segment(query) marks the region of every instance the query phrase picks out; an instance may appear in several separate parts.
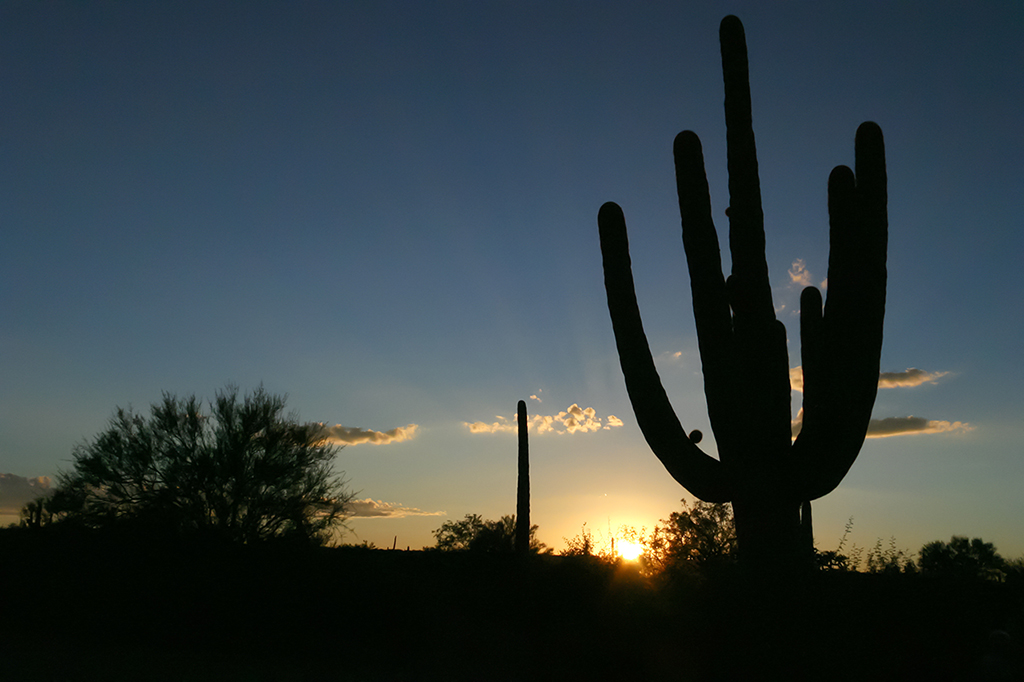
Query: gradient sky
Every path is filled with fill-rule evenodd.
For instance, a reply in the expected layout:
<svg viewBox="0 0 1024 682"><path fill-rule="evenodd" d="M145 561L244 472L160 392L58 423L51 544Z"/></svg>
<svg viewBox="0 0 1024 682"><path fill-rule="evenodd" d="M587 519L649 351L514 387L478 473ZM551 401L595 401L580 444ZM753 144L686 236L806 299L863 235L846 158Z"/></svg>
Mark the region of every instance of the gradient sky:
<svg viewBox="0 0 1024 682"><path fill-rule="evenodd" d="M1018 2L649 2L226 2L100 3L7 1L0 8L0 471L22 477L50 476L69 464L72 447L102 430L117 405L146 409L165 391L210 397L227 383L285 393L302 420L326 422L347 446L337 458L361 501L349 540L416 548L432 543L431 529L472 512L492 519L515 511L516 437L509 429L518 399L548 424L531 430L532 514L543 541L558 549L584 525L602 533L621 524L652 526L688 497L646 447L625 392L604 297L596 218L601 203L616 200L627 213L640 306L662 378L685 427L709 431L677 212L671 148L675 133L690 128L701 135L721 239L728 205L718 25L724 14L736 13L746 25L770 269L776 307L791 336L791 367L799 366L798 299L801 281L818 285L827 275L826 180L833 165L853 163L853 134L862 120L877 120L886 135L889 185L889 286L882 370L893 374L878 396L873 417L908 433L869 439L841 488L814 505L817 543L833 549L853 516L851 542L870 548L878 538L908 550L956 534L984 537L1009 557L1024 554L1023 291L1024 7Z"/></svg>

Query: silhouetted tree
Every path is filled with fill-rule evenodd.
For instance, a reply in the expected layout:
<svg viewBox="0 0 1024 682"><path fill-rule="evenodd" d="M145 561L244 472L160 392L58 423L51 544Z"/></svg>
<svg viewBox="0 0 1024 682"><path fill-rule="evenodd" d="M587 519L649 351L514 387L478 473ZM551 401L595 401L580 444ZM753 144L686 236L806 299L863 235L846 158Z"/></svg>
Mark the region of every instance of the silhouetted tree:
<svg viewBox="0 0 1024 682"><path fill-rule="evenodd" d="M655 573L667 571L704 571L730 564L735 560L737 544L735 523L730 505L723 503L710 503L697 500L690 506L684 498L681 511L672 512L667 520L663 520L656 526L649 539L644 556L644 562L649 572Z"/></svg>
<svg viewBox="0 0 1024 682"><path fill-rule="evenodd" d="M433 531L436 541L435 549L447 551L512 552L516 551L516 517L507 515L496 521L485 520L476 514L467 514L462 520L445 522L441 527ZM539 526L533 525L530 529L529 552L534 553L545 552L546 546L535 537Z"/></svg>
<svg viewBox="0 0 1024 682"><path fill-rule="evenodd" d="M470 551L493 552L500 552L504 553L516 551L517 531L516 517L507 515L496 521L487 521L470 542L469 547ZM531 528L531 537L536 530Z"/></svg>
<svg viewBox="0 0 1024 682"><path fill-rule="evenodd" d="M93 527L129 524L181 533L205 533L244 543L283 537L322 544L345 519L346 506L352 497L342 476L334 474L333 463L339 448L327 442L322 424L298 422L294 416L284 416L285 398L269 394L261 387L241 400L235 387L218 393L205 414L202 403L194 396L183 399L165 393L162 402L152 405L149 418L118 407L107 430L74 449L72 470L58 475L57 488L46 507L60 519Z"/></svg>
<svg viewBox="0 0 1024 682"><path fill-rule="evenodd" d="M1024 585L1024 557L1019 557L1014 559L1004 560L1002 569L1006 577L1006 582L1018 586Z"/></svg>
<svg viewBox="0 0 1024 682"><path fill-rule="evenodd" d="M919 563L922 574L959 579L979 579L1000 580L1004 574L1005 562L997 552L993 544L979 538L969 539L963 536L953 536L949 542L935 541L925 544L919 552Z"/></svg>
<svg viewBox="0 0 1024 682"><path fill-rule="evenodd" d="M829 179L830 250L828 299L823 311L821 293L811 286L801 296L801 346L804 382L802 430L793 442L787 333L775 316L765 254L764 227L751 110L747 53L743 25L730 15L721 22L720 35L725 92L730 202L728 212L732 275L724 279L700 140L687 130L676 136L674 148L678 196L709 415L720 458L706 455L683 429L661 384L642 325L633 282L624 215L617 204L605 203L598 214L607 297L621 366L638 424L654 453L679 483L703 501L733 503L742 559L762 568L812 563L809 502L831 492L847 473L862 446L877 390L886 286L887 203L884 146L880 127L866 122L857 129L855 145L856 171L836 166Z"/></svg>
<svg viewBox="0 0 1024 682"><path fill-rule="evenodd" d="M468 550L471 542L483 529L485 522L478 514L467 514L464 519L457 521L448 521L442 524L440 528L433 531L436 541L435 548L444 551L457 551Z"/></svg>

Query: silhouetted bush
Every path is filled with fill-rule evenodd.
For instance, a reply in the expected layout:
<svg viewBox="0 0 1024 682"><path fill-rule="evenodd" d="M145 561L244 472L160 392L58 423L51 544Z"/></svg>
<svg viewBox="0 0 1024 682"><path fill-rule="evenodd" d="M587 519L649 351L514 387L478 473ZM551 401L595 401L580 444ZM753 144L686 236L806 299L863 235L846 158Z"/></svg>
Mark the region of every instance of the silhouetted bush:
<svg viewBox="0 0 1024 682"><path fill-rule="evenodd" d="M712 503L696 500L691 505L683 498L681 511L672 512L667 520L662 520L655 528L647 542L647 546L642 559L646 572L650 574L665 573L679 575L688 574L697 576L732 565L736 560L737 543L736 530L731 505L726 503Z"/></svg>
<svg viewBox="0 0 1024 682"><path fill-rule="evenodd" d="M970 579L979 580L1001 580L1005 575L1006 563L996 550L993 544L979 538L969 539L963 536L953 536L949 542L935 541L928 543L922 547L919 553L919 561L921 572L926 575L965 580Z"/></svg>
<svg viewBox="0 0 1024 682"><path fill-rule="evenodd" d="M586 528L585 522L579 535L569 538L562 537L566 544L566 548L558 554L564 556L577 556L588 557L599 556L592 532Z"/></svg>
<svg viewBox="0 0 1024 682"><path fill-rule="evenodd" d="M917 572L917 566L912 555L908 552L897 548L894 536L889 542L887 546L883 548L881 539L877 540L875 546L867 553L866 562L866 570L870 573L883 573L892 574Z"/></svg>
<svg viewBox="0 0 1024 682"><path fill-rule="evenodd" d="M433 531L437 545L423 549L435 549L443 551L507 552L515 552L516 528L516 517L507 515L496 521L486 520L476 514L467 514L462 520L445 522L441 527ZM537 539L536 534L539 527L533 524L530 529L530 541L529 548L531 553L539 553L549 551L544 544Z"/></svg>
<svg viewBox="0 0 1024 682"><path fill-rule="evenodd" d="M338 448L327 441L321 424L300 422L284 413L285 400L260 388L241 400L233 387L217 394L207 413L196 396L181 399L165 393L162 402L152 405L149 418L119 407L107 430L74 449L72 470L58 475L56 491L44 502L46 517L38 508L26 509L25 516L93 528L118 528L127 533L215 537L242 543L258 541L325 542L345 518L346 505L352 497L342 476L334 475L333 464Z"/></svg>

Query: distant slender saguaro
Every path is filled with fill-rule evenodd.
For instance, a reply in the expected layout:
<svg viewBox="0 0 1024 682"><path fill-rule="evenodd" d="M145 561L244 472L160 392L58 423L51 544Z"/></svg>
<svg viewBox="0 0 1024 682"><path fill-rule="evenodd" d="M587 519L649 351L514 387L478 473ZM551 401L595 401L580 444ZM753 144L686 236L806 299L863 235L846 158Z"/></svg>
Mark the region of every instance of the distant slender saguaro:
<svg viewBox="0 0 1024 682"><path fill-rule="evenodd" d="M775 315L765 254L764 223L752 121L747 52L743 25L730 15L721 21L720 36L724 80L730 205L728 211L732 274L724 278L701 145L695 132L681 131L674 143L677 190L708 411L720 458L706 455L682 427L660 382L643 328L633 282L624 214L617 204L602 205L598 217L607 299L622 370L638 424L655 455L682 486L704 501L733 503L741 561L756 567L789 566L810 554L810 502L834 490L852 465L864 441L878 385L886 289L887 198L884 144L880 127L868 121L859 126L855 140L855 170L838 165L827 180L830 236L827 303L815 287L806 287L801 295L800 334L804 385L802 430L793 440L787 333Z"/></svg>
<svg viewBox="0 0 1024 682"><path fill-rule="evenodd" d="M529 469L528 424L526 405L525 401L520 400L517 407L518 425L518 471L517 504L515 539L515 549L518 554L525 555L529 553L530 543L530 492Z"/></svg>

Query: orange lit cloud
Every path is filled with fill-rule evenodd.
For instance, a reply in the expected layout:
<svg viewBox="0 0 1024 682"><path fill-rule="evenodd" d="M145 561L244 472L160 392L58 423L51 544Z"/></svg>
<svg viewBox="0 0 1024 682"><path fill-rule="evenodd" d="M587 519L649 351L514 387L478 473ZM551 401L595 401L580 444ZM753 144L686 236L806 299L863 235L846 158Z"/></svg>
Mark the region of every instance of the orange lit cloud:
<svg viewBox="0 0 1024 682"><path fill-rule="evenodd" d="M688 365L691 358L691 351L667 351L658 355L657 360L658 364L665 364Z"/></svg>
<svg viewBox="0 0 1024 682"><path fill-rule="evenodd" d="M447 513L443 511L426 512L416 508L403 506L404 505L367 498L363 500L353 500L347 506L347 510L350 517L361 518L401 518L409 516L441 516Z"/></svg>
<svg viewBox="0 0 1024 682"><path fill-rule="evenodd" d="M340 425L325 427L325 433L328 441L337 445L357 445L367 443L379 445L401 442L412 439L418 428L418 424L410 424L404 427L399 427L383 432L351 427L347 427Z"/></svg>
<svg viewBox="0 0 1024 682"><path fill-rule="evenodd" d="M547 433L570 434L592 432L622 426L622 420L612 414L603 419L597 416L594 407L580 408L576 403L554 415L528 415L528 429L539 435ZM490 423L480 421L472 423L463 422L471 433L515 433L518 429L516 415L509 418L499 415Z"/></svg>
<svg viewBox="0 0 1024 682"><path fill-rule="evenodd" d="M880 419L871 419L867 428L866 438L881 438L904 435L918 435L948 433L967 433L972 431L976 428L968 423L958 421L954 422L935 420L928 420L920 417L908 416L906 417L892 417ZM803 412L802 407L792 423L792 435L795 439L802 428Z"/></svg>
<svg viewBox="0 0 1024 682"><path fill-rule="evenodd" d="M934 383L939 379L949 374L949 372L929 372L915 368L910 368L900 372L880 372L878 387L882 389L888 388L913 387L926 383ZM803 386L802 365L790 369L791 390L802 392Z"/></svg>
<svg viewBox="0 0 1024 682"><path fill-rule="evenodd" d="M811 273L807 270L803 258L794 260L788 273L793 284L801 286L810 286L811 282Z"/></svg>
<svg viewBox="0 0 1024 682"><path fill-rule="evenodd" d="M909 368L902 372L884 372L880 374L879 388L914 387L926 383L934 383L940 378L949 374L949 372L934 372L930 373L920 369L913 368Z"/></svg>
<svg viewBox="0 0 1024 682"><path fill-rule="evenodd" d="M965 433L975 430L972 425L958 421L954 422L945 421L929 420L919 417L910 416L906 417L893 417L882 419L872 419L869 424L866 438L879 438L903 435L931 434L942 433Z"/></svg>

